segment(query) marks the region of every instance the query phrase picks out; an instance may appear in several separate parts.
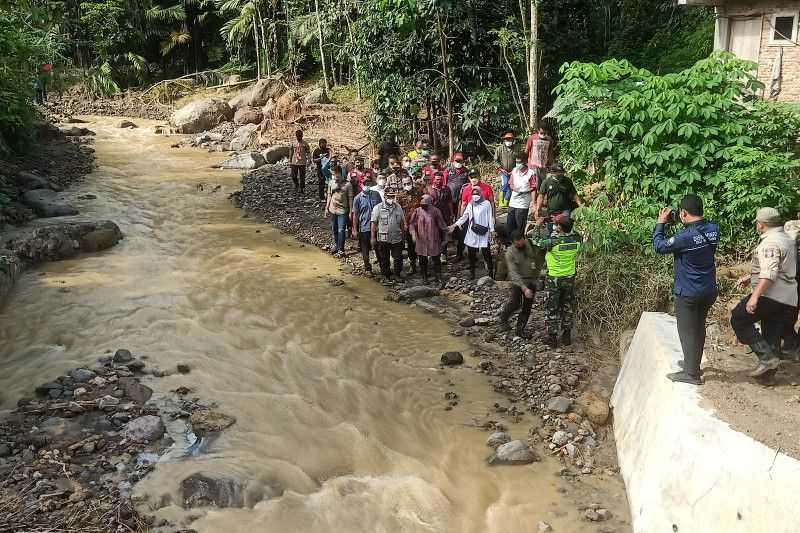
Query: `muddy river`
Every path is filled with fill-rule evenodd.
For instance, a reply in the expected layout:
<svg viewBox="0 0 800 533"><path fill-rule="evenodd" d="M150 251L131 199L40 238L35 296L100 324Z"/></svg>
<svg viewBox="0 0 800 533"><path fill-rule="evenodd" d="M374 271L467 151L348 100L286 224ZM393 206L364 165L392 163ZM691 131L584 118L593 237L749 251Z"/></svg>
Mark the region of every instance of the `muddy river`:
<svg viewBox="0 0 800 533"><path fill-rule="evenodd" d="M535 532L541 519L559 532L598 531L598 525L581 521L576 502L568 497L555 459L527 466L488 468L486 433L469 426L498 400L484 376L466 368L443 372L437 365L442 351L468 349L463 340L449 336L447 324L418 309L385 301L380 285L340 274L336 261L315 248L306 247L239 213L226 198L238 185L239 173L209 168L222 157L195 150L169 148L176 139L154 136L148 126L135 130L115 129L110 118L95 123L98 168L75 192L97 194L95 200L74 200L83 215L117 221L126 238L112 250L27 271L0 316L0 401L6 410L38 384L122 346L148 358L148 365L169 369L180 363L191 364L192 373L145 381L158 392L190 385L200 397L213 399L238 421L198 457L161 464L134 492L144 509L178 522L192 515L192 527L201 532L423 532L496 533ZM179 482L194 472L213 472L242 480L265 498L244 508L188 513L180 508ZM444 393L456 391L462 403L446 412ZM509 428L515 438L524 438L532 420ZM345 279L345 286L332 287L323 276Z"/></svg>

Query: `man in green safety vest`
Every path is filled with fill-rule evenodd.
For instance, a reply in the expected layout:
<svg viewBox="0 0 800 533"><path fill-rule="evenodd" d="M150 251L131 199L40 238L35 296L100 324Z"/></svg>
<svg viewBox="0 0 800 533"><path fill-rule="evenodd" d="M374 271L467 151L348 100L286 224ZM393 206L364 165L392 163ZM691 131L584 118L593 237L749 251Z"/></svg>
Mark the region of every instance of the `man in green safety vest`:
<svg viewBox="0 0 800 533"><path fill-rule="evenodd" d="M574 315L574 291L577 257L581 247L582 237L573 231L573 221L568 217L560 216L556 222L556 230L551 238L533 240L534 245L545 250L545 260L547 267L547 277L545 282L548 336L544 341L547 345L556 348L560 344L568 347L571 343L571 333Z"/></svg>

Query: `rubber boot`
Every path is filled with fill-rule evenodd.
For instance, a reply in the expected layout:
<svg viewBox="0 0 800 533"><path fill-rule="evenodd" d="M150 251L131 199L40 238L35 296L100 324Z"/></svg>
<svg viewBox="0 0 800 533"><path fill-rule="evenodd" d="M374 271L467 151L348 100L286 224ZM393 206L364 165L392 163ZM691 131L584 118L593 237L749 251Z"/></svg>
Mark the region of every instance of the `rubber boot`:
<svg viewBox="0 0 800 533"><path fill-rule="evenodd" d="M750 372L749 376L756 378L763 376L771 371L776 370L780 365L780 359L776 356L772 347L767 341L760 337L753 342L750 346L753 351L759 357L759 364L754 370Z"/></svg>
<svg viewBox="0 0 800 533"><path fill-rule="evenodd" d="M561 338L561 345L564 346L569 346L572 344L571 335L571 329L567 329L563 331Z"/></svg>

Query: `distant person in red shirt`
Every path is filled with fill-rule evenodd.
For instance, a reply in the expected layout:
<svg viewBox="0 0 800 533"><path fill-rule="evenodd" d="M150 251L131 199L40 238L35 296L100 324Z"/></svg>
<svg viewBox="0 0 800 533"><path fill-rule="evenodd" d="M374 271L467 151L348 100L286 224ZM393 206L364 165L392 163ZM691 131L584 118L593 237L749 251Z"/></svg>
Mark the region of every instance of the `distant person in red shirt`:
<svg viewBox="0 0 800 533"><path fill-rule="evenodd" d="M443 185L447 186L448 180L448 171L443 167L440 156L434 153L430 158L430 163L422 168L426 183L426 185L432 185L433 177L438 173L442 174Z"/></svg>
<svg viewBox="0 0 800 533"><path fill-rule="evenodd" d="M372 168L366 168L364 157L358 154L355 159L354 165L348 174L348 177L355 194L360 193L363 189L363 184L365 176L370 176L374 182L375 178L375 173Z"/></svg>
<svg viewBox="0 0 800 533"><path fill-rule="evenodd" d="M546 169L553 165L555 161L554 154L555 143L545 127L541 127L528 138L525 151L528 155L527 166L536 173L539 184L546 178Z"/></svg>

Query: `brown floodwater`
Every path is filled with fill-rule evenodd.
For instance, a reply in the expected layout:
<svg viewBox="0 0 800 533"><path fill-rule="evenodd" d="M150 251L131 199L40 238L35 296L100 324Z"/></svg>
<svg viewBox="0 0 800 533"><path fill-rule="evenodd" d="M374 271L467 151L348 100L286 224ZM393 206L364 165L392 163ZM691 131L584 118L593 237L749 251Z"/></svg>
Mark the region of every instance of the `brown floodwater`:
<svg viewBox="0 0 800 533"><path fill-rule="evenodd" d="M528 466L488 468L486 433L469 426L474 418L483 418L498 398L483 375L466 368L443 371L437 367L442 351L469 349L464 340L448 335L448 324L418 309L385 301L382 287L367 280L342 276L335 260L239 213L226 198L239 184L239 173L210 168L222 155L168 147L176 139L153 135L145 120L137 130L115 129L111 118L95 122L98 168L74 193L95 193L97 200L74 200L83 216L115 220L126 238L111 250L26 271L0 315L0 402L6 410L35 386L79 365L90 365L105 353L123 347L148 358L148 365L171 370L178 362L191 364L192 373L145 380L159 394L181 386L191 386L198 397L212 399L238 420L199 456L163 462L134 491L143 509L178 522L199 516L190 526L201 532L411 532L508 533L537 531L538 520L548 521L557 532L597 531L597 526L580 521L576 504L560 491L559 462L550 459ZM210 472L238 479L268 497L246 508L187 512L180 508L179 481L196 472ZM456 391L462 402L451 411L444 410L446 391ZM533 419L509 428L515 438L525 438ZM328 274L346 280L345 286L332 287L322 278Z"/></svg>

